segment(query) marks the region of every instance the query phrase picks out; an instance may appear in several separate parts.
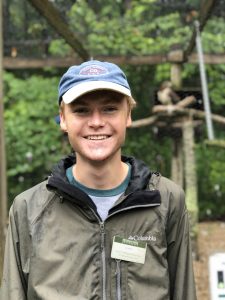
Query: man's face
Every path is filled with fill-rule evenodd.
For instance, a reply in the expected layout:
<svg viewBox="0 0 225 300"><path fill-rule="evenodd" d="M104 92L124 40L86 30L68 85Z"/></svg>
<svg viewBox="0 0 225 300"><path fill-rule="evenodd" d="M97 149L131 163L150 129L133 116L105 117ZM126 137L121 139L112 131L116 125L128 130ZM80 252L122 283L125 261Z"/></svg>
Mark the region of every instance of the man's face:
<svg viewBox="0 0 225 300"><path fill-rule="evenodd" d="M77 155L77 159L95 162L105 161L114 157L120 157L121 153L121 146L124 142L127 127L131 125L131 116L127 101L121 94L109 91L96 91L84 95L70 104L64 106L64 108L60 115L61 119L61 129L67 132L70 143Z"/></svg>

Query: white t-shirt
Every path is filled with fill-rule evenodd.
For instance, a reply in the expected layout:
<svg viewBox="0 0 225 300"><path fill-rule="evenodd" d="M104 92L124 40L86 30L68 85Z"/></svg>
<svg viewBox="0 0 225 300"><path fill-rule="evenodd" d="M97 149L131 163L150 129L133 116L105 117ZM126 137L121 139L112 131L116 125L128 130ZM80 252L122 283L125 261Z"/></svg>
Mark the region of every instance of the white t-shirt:
<svg viewBox="0 0 225 300"><path fill-rule="evenodd" d="M92 200L95 203L98 213L103 221L107 218L109 210L112 208L115 203L119 198L125 191L129 183L131 175L131 166L128 162L128 173L125 179L120 185L115 188L111 189L103 190L89 188L79 182L74 178L72 170L73 166L69 167L66 171L67 179L68 177L69 182L85 192Z"/></svg>

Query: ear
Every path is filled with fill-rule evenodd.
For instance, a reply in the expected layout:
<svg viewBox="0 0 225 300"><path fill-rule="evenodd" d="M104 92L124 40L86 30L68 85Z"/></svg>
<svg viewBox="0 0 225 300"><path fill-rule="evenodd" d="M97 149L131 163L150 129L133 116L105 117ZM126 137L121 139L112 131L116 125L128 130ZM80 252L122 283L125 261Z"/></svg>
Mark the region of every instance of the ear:
<svg viewBox="0 0 225 300"><path fill-rule="evenodd" d="M126 127L130 127L132 123L131 112L130 110L127 117L127 120Z"/></svg>
<svg viewBox="0 0 225 300"><path fill-rule="evenodd" d="M67 132L67 127L65 119L64 112L62 111L60 111L60 127L63 132Z"/></svg>

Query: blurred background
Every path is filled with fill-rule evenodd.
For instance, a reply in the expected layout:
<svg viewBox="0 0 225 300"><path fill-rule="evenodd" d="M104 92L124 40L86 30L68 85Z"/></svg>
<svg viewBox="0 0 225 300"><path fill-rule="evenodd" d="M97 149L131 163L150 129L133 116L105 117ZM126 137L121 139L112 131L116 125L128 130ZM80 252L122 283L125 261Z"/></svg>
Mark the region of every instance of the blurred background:
<svg viewBox="0 0 225 300"><path fill-rule="evenodd" d="M156 170L183 186L187 196L187 204L189 208L196 263L195 268L199 299L209 299L209 290L204 288L205 284L209 285L207 269L208 256L215 251L225 251L225 243L213 244L212 249L207 242L204 250L199 248L208 239L225 233L225 84L225 1L199 0L137 0L76 1L66 0L1 0L2 40L2 56L0 68L2 113L1 118L1 202L3 241L4 237L5 216L15 196L35 184L43 180L50 174L52 166L62 157L71 152L67 139L61 132L54 119L58 114L57 91L59 79L69 66L90 59L106 60L117 63L125 72L138 105L133 112L133 127L128 130L126 143L123 148L123 154L132 155L147 162L151 170ZM204 69L207 81L206 85L211 113L209 116L213 130L213 137L209 138L204 102L204 94L199 66L200 60L195 38L199 38L203 50ZM164 82L169 90L169 99L163 102L160 92L165 89ZM192 95L195 99L189 103L179 106L182 100ZM214 236L213 230L217 230Z"/></svg>

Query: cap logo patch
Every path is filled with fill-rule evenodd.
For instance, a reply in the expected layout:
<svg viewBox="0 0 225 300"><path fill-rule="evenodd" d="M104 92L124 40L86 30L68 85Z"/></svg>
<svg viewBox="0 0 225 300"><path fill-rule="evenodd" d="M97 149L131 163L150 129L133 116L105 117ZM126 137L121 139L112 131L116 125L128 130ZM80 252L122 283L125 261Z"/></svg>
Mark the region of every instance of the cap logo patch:
<svg viewBox="0 0 225 300"><path fill-rule="evenodd" d="M80 70L79 75L86 75L84 76L88 75L93 76L102 75L108 73L108 70L104 67L96 65L93 65L85 67Z"/></svg>

